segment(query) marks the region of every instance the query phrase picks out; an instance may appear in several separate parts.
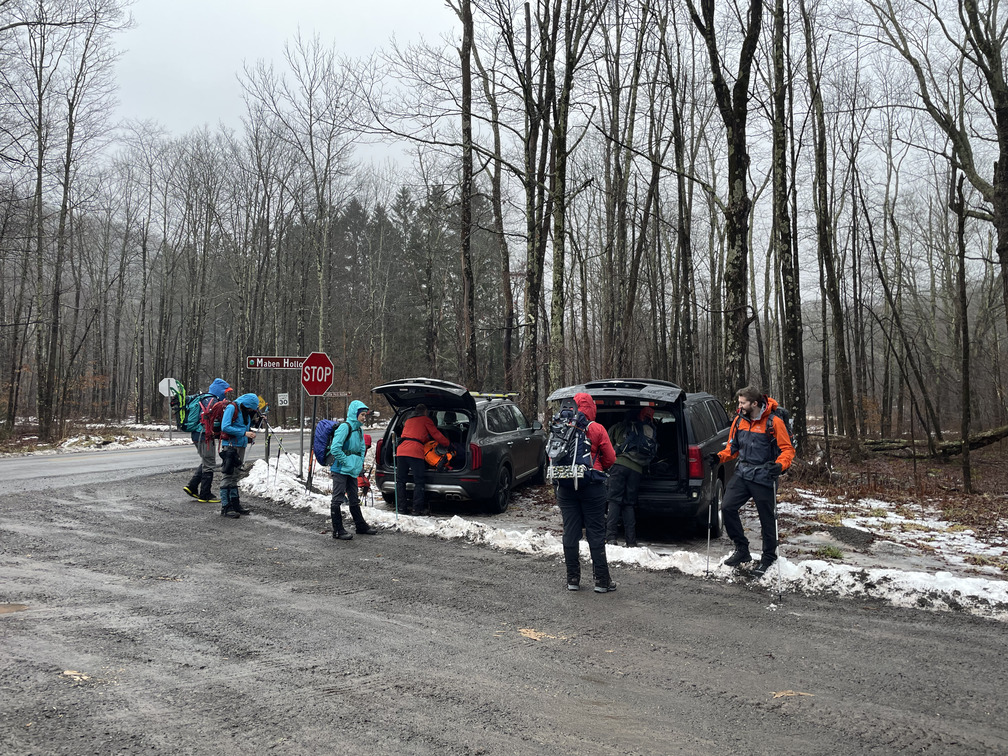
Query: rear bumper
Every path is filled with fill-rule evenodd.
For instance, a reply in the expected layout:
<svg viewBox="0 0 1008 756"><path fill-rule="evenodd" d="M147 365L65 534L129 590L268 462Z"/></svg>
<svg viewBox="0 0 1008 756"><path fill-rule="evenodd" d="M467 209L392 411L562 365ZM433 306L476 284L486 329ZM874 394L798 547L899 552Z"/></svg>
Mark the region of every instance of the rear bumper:
<svg viewBox="0 0 1008 756"><path fill-rule="evenodd" d="M425 491L428 497L440 498L450 501L477 501L491 498L494 492L493 485L479 479L469 481L465 480L441 481L428 479L425 485ZM395 492L395 481L392 474L379 472L375 474L377 488L384 495L394 496ZM412 480L406 482L406 492L411 492L414 487Z"/></svg>
<svg viewBox="0 0 1008 756"><path fill-rule="evenodd" d="M696 516L707 509L707 500L709 496L705 496L704 487L691 485L685 489L678 488L671 490L671 486L649 486L647 482L643 482L638 492L638 499L637 508L639 512L677 518L691 518Z"/></svg>

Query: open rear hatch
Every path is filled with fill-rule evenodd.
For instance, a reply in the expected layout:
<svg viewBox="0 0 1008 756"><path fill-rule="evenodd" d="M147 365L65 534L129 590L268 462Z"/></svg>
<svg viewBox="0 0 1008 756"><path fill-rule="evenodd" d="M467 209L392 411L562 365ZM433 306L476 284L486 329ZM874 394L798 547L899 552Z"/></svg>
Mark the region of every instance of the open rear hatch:
<svg viewBox="0 0 1008 756"><path fill-rule="evenodd" d="M424 403L430 410L453 410L465 412L472 416L476 407L475 400L464 386L446 381L423 377L397 380L372 388L372 393L382 394L396 412Z"/></svg>

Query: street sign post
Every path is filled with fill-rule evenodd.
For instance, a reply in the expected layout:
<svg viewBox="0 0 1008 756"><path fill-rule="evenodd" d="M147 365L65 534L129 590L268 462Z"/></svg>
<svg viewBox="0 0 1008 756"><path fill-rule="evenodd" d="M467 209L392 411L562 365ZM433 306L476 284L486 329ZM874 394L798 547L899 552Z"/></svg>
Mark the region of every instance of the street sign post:
<svg viewBox="0 0 1008 756"><path fill-rule="evenodd" d="M312 449L314 445L314 437L316 421L318 397L324 395L332 386L334 375L333 364L329 357L323 352L314 352L306 358L301 370L301 382L306 394L313 397L312 422ZM310 491L313 474L314 454L309 460L309 469L306 482L306 489Z"/></svg>

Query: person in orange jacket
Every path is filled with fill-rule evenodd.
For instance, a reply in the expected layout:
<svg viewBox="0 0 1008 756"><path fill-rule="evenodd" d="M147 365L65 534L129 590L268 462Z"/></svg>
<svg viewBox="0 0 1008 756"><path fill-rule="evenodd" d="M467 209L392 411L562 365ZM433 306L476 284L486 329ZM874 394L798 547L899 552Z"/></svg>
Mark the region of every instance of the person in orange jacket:
<svg viewBox="0 0 1008 756"><path fill-rule="evenodd" d="M772 418L778 403L754 387L748 386L737 392L738 411L730 429L726 449L711 455L711 462L715 464L738 458L735 474L727 485L722 502L722 509L725 531L735 545L735 550L724 562L725 566L736 567L752 560L739 511L750 498L754 501L759 516L762 534L762 551L760 563L753 571L760 576L777 560L776 493L777 477L790 466L796 454L785 422L782 417Z"/></svg>
<svg viewBox="0 0 1008 756"><path fill-rule="evenodd" d="M410 418L405 421L396 449L396 501L400 510L409 513L409 509L405 507L407 474L412 473L414 483L412 513L416 515L428 515L430 511L425 495L426 467L424 444L432 439L445 447L450 446L450 441L440 432L435 424L427 414L427 407L423 404L418 404Z"/></svg>

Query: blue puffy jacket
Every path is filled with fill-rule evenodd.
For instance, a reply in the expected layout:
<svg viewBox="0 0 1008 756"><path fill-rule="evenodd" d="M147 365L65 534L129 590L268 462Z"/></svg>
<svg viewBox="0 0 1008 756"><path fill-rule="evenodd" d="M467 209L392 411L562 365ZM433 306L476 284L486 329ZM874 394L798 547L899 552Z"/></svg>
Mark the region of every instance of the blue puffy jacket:
<svg viewBox="0 0 1008 756"><path fill-rule="evenodd" d="M368 408L363 402L356 400L349 405L347 420L336 428L329 449L335 460L330 469L334 473L357 477L363 472L364 457L366 450L361 424L357 420L357 415Z"/></svg>
<svg viewBox="0 0 1008 756"><path fill-rule="evenodd" d="M220 446L246 447L249 440L244 434L250 429L253 416L259 407L259 396L253 392L242 395L235 400L235 404L228 406L224 411L221 426L222 431L231 437L222 441Z"/></svg>

